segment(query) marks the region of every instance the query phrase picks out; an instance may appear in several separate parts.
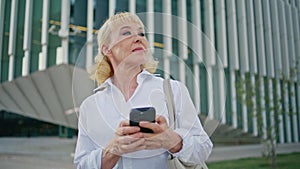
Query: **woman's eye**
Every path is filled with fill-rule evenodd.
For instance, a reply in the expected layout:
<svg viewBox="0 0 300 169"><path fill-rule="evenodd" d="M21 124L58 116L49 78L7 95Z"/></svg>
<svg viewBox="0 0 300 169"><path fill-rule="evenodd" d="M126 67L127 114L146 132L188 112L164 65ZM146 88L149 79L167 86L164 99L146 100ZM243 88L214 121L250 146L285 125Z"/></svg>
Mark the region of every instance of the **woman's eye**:
<svg viewBox="0 0 300 169"><path fill-rule="evenodd" d="M144 37L145 35L145 33L139 33L139 37L140 36Z"/></svg>
<svg viewBox="0 0 300 169"><path fill-rule="evenodd" d="M131 35L131 32L129 31L127 31L122 34L124 35Z"/></svg>

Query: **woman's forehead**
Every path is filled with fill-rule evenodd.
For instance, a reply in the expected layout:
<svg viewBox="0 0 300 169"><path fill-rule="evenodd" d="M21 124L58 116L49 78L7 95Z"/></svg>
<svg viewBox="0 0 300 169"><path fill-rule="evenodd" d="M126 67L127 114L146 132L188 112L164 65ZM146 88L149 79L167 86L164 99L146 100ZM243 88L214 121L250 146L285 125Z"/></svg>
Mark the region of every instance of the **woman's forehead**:
<svg viewBox="0 0 300 169"><path fill-rule="evenodd" d="M140 23L132 21L124 23L122 23L118 22L120 23L116 23L112 25L111 24L111 29L114 31L119 31L127 29L142 30L144 30L143 24L142 26Z"/></svg>

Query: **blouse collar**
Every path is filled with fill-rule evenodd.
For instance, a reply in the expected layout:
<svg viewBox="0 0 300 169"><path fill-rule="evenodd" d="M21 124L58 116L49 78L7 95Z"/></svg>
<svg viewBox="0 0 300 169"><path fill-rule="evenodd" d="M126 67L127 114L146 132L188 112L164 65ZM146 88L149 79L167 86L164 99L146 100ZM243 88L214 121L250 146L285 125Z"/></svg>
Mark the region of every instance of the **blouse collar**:
<svg viewBox="0 0 300 169"><path fill-rule="evenodd" d="M137 79L137 83L139 84L148 77L152 77L156 75L152 74L145 69L144 68L142 72L138 74ZM112 83L112 79L111 77L109 78L105 81L100 86L96 87L93 91L95 93L99 91L102 91L108 87L113 85Z"/></svg>

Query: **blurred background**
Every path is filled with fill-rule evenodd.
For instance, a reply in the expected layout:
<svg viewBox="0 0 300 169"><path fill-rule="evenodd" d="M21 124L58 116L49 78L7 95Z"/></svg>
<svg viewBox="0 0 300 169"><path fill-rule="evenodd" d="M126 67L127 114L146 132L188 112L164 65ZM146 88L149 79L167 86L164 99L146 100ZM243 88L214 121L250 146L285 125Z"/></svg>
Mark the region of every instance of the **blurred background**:
<svg viewBox="0 0 300 169"><path fill-rule="evenodd" d="M155 57L160 63L158 72L164 77L171 76L187 85L202 122L216 147L223 147L237 145L285 145L290 144L294 147L299 144L300 116L300 63L300 0L0 0L0 153L0 160L8 162L8 159L16 159L11 154L30 152L35 155L52 150L54 154L62 150L59 146L66 144L66 149L61 157L69 156L65 159L58 156L57 160L71 164L77 133L77 115L80 104L92 91L95 86L94 82L89 80L85 69L93 64L93 59L97 52L95 41L96 32L108 17L118 12L128 11L138 14L145 24L147 36ZM38 145L37 149L29 148L31 144ZM11 148L24 145L24 149ZM15 168L8 163L7 168ZM258 154L262 154L258 148Z"/></svg>

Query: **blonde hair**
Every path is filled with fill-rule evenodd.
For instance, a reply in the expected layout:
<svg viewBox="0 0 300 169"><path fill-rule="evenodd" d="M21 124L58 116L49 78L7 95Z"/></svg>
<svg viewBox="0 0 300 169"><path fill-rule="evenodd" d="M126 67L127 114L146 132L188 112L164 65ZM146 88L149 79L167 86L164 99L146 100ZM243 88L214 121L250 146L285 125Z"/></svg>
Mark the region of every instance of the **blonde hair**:
<svg viewBox="0 0 300 169"><path fill-rule="evenodd" d="M97 81L98 85L100 85L106 80L112 76L114 75L113 67L112 66L107 56L105 56L102 52L102 46L110 43L110 37L112 30L116 25L130 22L134 22L140 24L144 29L144 25L138 16L134 14L126 12L122 12L114 15L109 18L102 26L98 31L98 38L97 36L98 44L98 53L96 57L95 58L95 64L88 70L91 78ZM141 65L141 69L145 69L151 73L155 73L158 63L158 62L154 60L152 54L150 50L148 50L147 54L148 59L147 63Z"/></svg>

